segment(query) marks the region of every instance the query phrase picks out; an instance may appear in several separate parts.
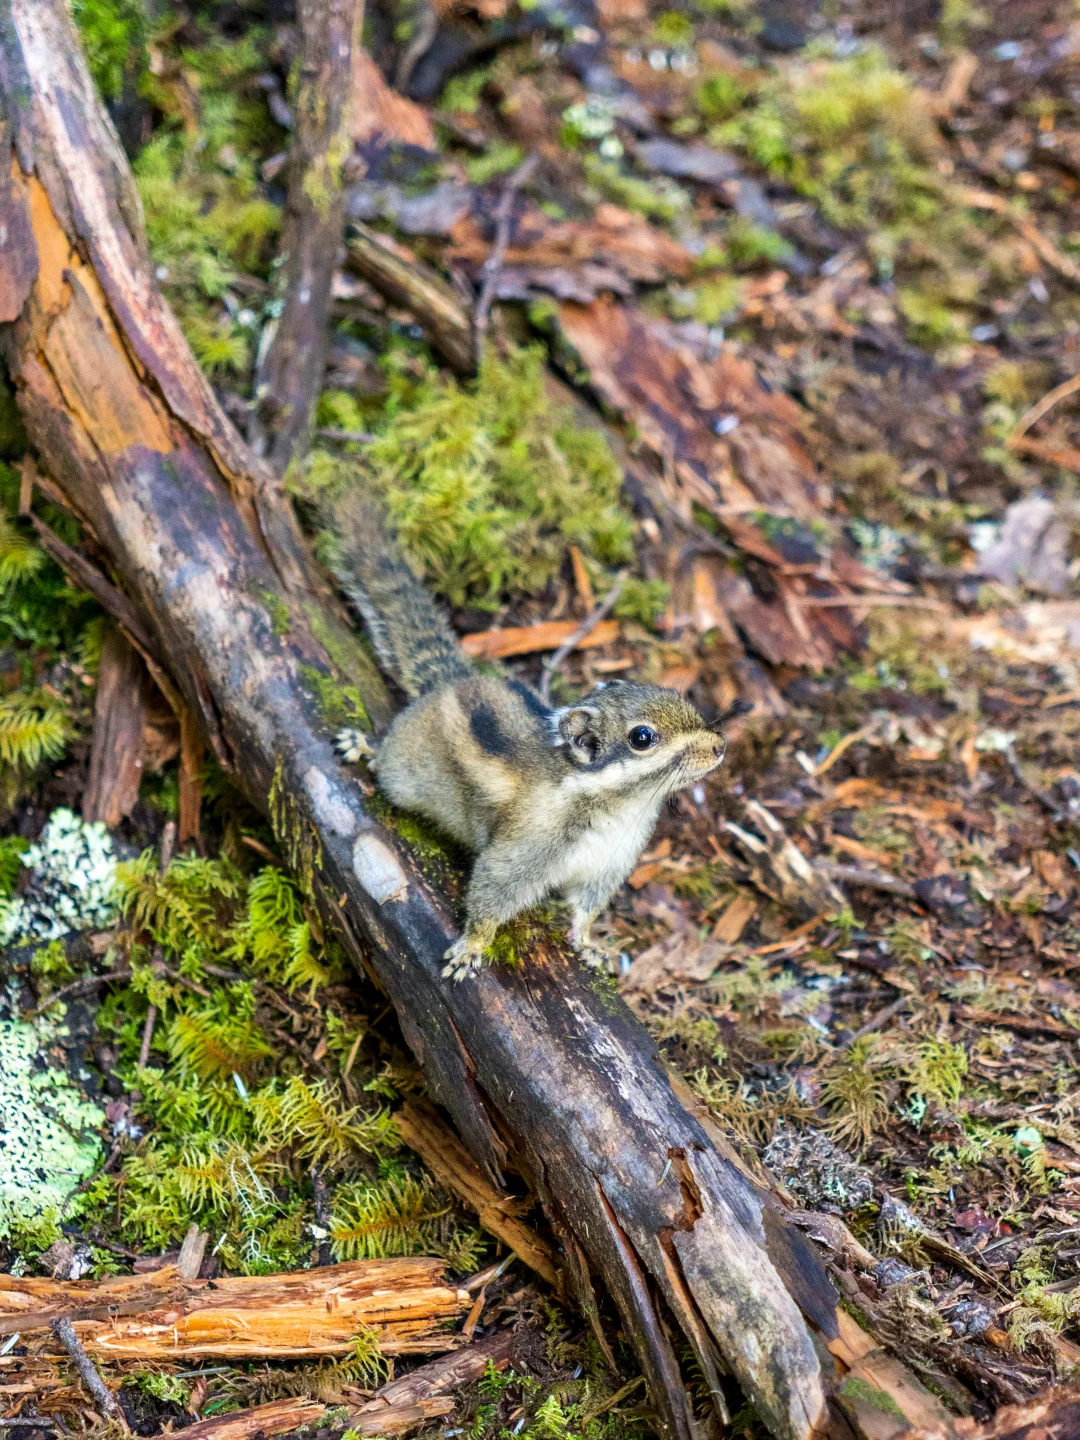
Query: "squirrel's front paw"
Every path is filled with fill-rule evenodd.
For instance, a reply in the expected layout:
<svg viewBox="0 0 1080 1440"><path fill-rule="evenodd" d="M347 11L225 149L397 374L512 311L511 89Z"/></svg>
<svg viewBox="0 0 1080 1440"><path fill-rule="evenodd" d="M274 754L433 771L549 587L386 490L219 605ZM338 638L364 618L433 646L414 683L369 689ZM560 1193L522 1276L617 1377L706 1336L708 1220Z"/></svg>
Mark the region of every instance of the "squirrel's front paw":
<svg viewBox="0 0 1080 1440"><path fill-rule="evenodd" d="M602 948L590 943L575 947L575 952L580 960L589 968L607 971L610 967L612 956Z"/></svg>
<svg viewBox="0 0 1080 1440"><path fill-rule="evenodd" d="M479 970L484 962L484 945L468 934L464 934L445 952L444 957L448 962L441 972L443 977L460 981Z"/></svg>
<svg viewBox="0 0 1080 1440"><path fill-rule="evenodd" d="M339 731L336 737L336 748L343 759L350 763L357 763L361 760L367 760L370 768L374 769L374 763L376 752L364 732L355 728L346 728Z"/></svg>

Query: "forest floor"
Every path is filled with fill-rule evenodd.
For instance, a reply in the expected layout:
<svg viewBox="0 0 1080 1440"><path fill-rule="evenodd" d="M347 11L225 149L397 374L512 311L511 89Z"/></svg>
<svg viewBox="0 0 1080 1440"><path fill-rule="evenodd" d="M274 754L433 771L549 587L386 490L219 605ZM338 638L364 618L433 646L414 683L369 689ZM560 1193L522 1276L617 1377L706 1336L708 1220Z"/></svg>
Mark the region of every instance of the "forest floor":
<svg viewBox="0 0 1080 1440"><path fill-rule="evenodd" d="M806 1211L839 1216L876 1261L870 1270L833 1258L845 1301L960 1412L983 1416L1067 1377L1080 1358L1080 31L1066 0L993 4L687 0L669 11L635 0L468 4L428 25L424 6L370 5L364 38L377 68L357 79L349 215L448 278L467 309L483 282L500 202L511 219L487 361L476 380L454 379L415 316L384 298L343 251L316 449L291 478L300 508L345 464L359 464L386 496L406 548L477 655L566 700L612 675L677 687L711 719L742 699L721 771L675 801L600 929L625 996L735 1143ZM400 1141L393 1113L423 1085L383 999L350 971L280 863L272 832L213 765L204 769L200 840L161 869L163 834L179 803L178 746L167 715L151 709L139 799L110 831L81 824L106 626L90 600L69 587L18 518L27 461L10 391L0 394L0 619L3 925L0 1118L13 1148L0 1164L0 1269L15 1274L107 1277L169 1262L192 1224L209 1236L202 1277L294 1271L319 1259L435 1254L462 1279L497 1265L505 1251ZM160 283L234 421L248 428L260 355L280 308L277 254L297 31L288 3L192 3L153 20L136 0L82 0L75 7L93 69L136 170ZM624 1347L613 1375L581 1321L517 1260L487 1282L471 1334L517 1330L512 1368L464 1391L439 1433L538 1440L648 1433L649 1416ZM339 1399L385 1379L386 1363L361 1343L352 1354L298 1364L118 1362L130 1423L147 1435L284 1395ZM87 1428L95 1418L67 1380L44 1383L34 1349L0 1336L0 1410ZM612 613L549 675L544 662L618 584ZM48 1132L13 1138L45 1091ZM509 180L530 155L539 162L515 195ZM747 1410L732 1433L764 1434Z"/></svg>

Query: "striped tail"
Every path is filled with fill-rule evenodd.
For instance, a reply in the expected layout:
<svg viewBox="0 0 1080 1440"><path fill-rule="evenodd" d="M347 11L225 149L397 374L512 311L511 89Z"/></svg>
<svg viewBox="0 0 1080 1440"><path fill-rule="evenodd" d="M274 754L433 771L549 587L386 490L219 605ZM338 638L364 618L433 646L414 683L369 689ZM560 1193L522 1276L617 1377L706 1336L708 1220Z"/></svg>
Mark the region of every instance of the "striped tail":
<svg viewBox="0 0 1080 1440"><path fill-rule="evenodd" d="M340 585L362 617L381 664L412 698L473 673L445 615L406 562L388 528L384 510L379 499L359 483L330 508L331 534L326 558Z"/></svg>

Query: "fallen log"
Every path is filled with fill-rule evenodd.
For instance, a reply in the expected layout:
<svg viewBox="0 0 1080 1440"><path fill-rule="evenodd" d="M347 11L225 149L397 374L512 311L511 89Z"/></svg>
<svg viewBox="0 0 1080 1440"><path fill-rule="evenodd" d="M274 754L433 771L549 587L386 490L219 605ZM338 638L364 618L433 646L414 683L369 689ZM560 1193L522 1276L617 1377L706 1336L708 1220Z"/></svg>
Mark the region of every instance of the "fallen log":
<svg viewBox="0 0 1080 1440"><path fill-rule="evenodd" d="M316 1424L326 1412L328 1407L322 1403L311 1399L290 1397L222 1416L209 1417L185 1428L184 1435L192 1440L253 1440L260 1435L271 1437Z"/></svg>
<svg viewBox="0 0 1080 1440"><path fill-rule="evenodd" d="M349 1353L358 1334L373 1332L383 1355L433 1353L454 1347L457 1341L445 1323L458 1317L471 1303L467 1292L443 1281L444 1263L434 1258L413 1258L354 1262L277 1276L227 1277L216 1281L183 1279L178 1268L98 1282L64 1282L0 1276L0 1332L30 1334L64 1318L69 1321L87 1354L97 1359L302 1358ZM59 1347L47 1342L43 1353L60 1353Z"/></svg>
<svg viewBox="0 0 1080 1440"><path fill-rule="evenodd" d="M354 777L340 762L319 700L325 683L356 685L376 729L390 716L386 692L365 657L328 620L325 584L311 572L280 486L233 433L154 284L130 170L96 96L64 0L2 0L0 70L6 161L0 168L0 338L27 431L55 497L75 514L113 579L100 590L144 638L148 655L218 758L271 820L291 866L341 932L352 955L386 989L435 1100L448 1110L473 1157L497 1182L511 1164L541 1199L563 1241L567 1276L587 1306L594 1277L611 1293L642 1365L664 1440L692 1440L697 1428L671 1336L680 1331L691 1346L721 1415L726 1414L721 1367L732 1372L777 1440L847 1436L851 1426L833 1398L845 1369L827 1350L840 1336L836 1297L820 1261L771 1196L758 1189L678 1097L648 1035L609 987L581 969L549 935L539 934L523 967L491 966L465 985L442 979L443 953L459 927L449 894L430 883L393 827L375 820Z"/></svg>

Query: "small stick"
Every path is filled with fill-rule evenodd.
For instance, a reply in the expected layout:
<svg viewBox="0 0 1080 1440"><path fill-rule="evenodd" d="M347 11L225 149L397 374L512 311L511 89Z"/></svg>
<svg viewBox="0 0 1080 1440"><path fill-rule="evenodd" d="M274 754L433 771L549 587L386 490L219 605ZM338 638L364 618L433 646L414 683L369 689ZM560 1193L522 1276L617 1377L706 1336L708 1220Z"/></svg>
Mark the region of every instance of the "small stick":
<svg viewBox="0 0 1080 1440"><path fill-rule="evenodd" d="M173 856L177 834L177 823L170 819L166 824L162 832L159 862L159 876L164 877L168 870ZM156 1004L150 1003L145 1020L138 1060L138 1069L147 1068L158 1011ZM155 953L155 968L164 969L162 948L158 946ZM185 985L189 983L183 977L177 976Z"/></svg>
<svg viewBox="0 0 1080 1440"><path fill-rule="evenodd" d="M41 1004L26 1013L26 1018L30 1019L42 1013L59 1001L73 995L78 995L91 990L102 984L126 981L131 979L132 972L129 966L99 975L88 976L62 987Z"/></svg>
<svg viewBox="0 0 1080 1440"><path fill-rule="evenodd" d="M903 994L877 1013L867 1022L851 1035L842 1048L849 1048L859 1040L879 1029L908 1006L910 999L909 995Z"/></svg>
<svg viewBox="0 0 1080 1440"><path fill-rule="evenodd" d="M853 885L885 891L912 900L917 898L916 890L910 883L902 879L876 871L825 860L815 862L817 868L823 871L832 878L847 882Z"/></svg>
<svg viewBox="0 0 1080 1440"><path fill-rule="evenodd" d="M1039 401L1025 412L1013 428L1005 442L1005 448L1012 449L1020 437L1024 434L1062 400L1080 391L1080 374L1062 383L1050 391Z"/></svg>
<svg viewBox="0 0 1080 1440"><path fill-rule="evenodd" d="M35 1417L0 1418L0 1428L5 1429L23 1428L34 1429L57 1429L57 1419L50 1417Z"/></svg>
<svg viewBox="0 0 1080 1440"><path fill-rule="evenodd" d="M316 1165L312 1165L310 1172L312 1182L315 1223L324 1233L318 1244L318 1267L326 1267L333 1263L330 1233L332 1222L332 1216L329 1192L321 1169Z"/></svg>
<svg viewBox="0 0 1080 1440"><path fill-rule="evenodd" d="M146 1014L138 1059L138 1069L147 1068L157 1016L157 1006L151 1003Z"/></svg>
<svg viewBox="0 0 1080 1440"><path fill-rule="evenodd" d="M496 233L492 249L483 266L484 277L480 295L476 307L473 324L475 349L478 362L482 359L486 345L490 313L510 241L513 222L513 204L518 191L527 183L539 164L539 155L535 153L528 157L509 178L495 212Z"/></svg>
<svg viewBox="0 0 1080 1440"><path fill-rule="evenodd" d="M130 1433L128 1423L118 1402L104 1383L99 1373L80 1342L70 1319L63 1317L51 1321L52 1333L68 1352L84 1384L106 1418L115 1421L125 1433Z"/></svg>
<svg viewBox="0 0 1080 1440"><path fill-rule="evenodd" d="M550 685L554 675L568 657L610 612L620 598L628 577L624 571L618 577L602 601L549 659L543 662L544 673L540 687L540 693L545 702L549 699Z"/></svg>

